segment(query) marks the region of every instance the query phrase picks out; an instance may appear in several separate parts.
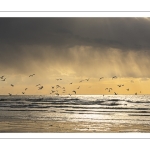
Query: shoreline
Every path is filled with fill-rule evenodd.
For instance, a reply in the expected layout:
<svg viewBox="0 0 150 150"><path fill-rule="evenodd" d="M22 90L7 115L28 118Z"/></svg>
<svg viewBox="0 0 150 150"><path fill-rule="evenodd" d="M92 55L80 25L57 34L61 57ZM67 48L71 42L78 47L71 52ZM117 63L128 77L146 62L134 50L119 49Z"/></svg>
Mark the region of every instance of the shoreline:
<svg viewBox="0 0 150 150"><path fill-rule="evenodd" d="M135 124L119 123L99 122L87 122L83 121L77 122L62 122L58 121L40 120L9 120L11 121L5 120L6 121L2 120L4 121L0 121L0 133L130 133L128 132L137 133L148 133L150 132L150 128L149 124Z"/></svg>

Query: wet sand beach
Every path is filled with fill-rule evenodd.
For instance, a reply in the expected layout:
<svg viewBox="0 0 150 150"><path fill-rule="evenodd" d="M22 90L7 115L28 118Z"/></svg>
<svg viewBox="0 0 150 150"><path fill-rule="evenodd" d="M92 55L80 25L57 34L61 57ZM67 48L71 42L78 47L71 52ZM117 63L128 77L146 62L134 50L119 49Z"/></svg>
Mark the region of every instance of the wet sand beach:
<svg viewBox="0 0 150 150"><path fill-rule="evenodd" d="M0 121L0 132L3 133L36 133L60 133L115 133L122 132L120 133L129 132L135 133L138 132L142 132L147 133L145 132L150 132L150 128L149 124L126 124L120 123L92 122L82 122L84 121L76 122L65 122L47 121L43 120L45 121L40 120L36 121L26 120L13 120L9 121Z"/></svg>

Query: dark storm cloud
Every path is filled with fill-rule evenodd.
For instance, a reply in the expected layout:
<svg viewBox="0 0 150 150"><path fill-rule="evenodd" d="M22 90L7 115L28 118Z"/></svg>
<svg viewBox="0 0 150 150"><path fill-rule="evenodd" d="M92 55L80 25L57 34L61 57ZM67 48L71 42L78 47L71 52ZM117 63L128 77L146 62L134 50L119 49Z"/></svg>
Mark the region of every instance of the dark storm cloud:
<svg viewBox="0 0 150 150"><path fill-rule="evenodd" d="M150 20L147 18L0 18L0 57L1 55L0 63L0 67L1 71L12 70L20 72L27 72L32 69L37 67L47 69L48 65L52 67L58 66L63 64L76 69L78 72L82 72L86 68L92 68L93 65L102 67L105 71L106 66L114 65L114 67L122 69L121 71L126 75L136 76L135 75L139 69L143 68L143 63L149 64L149 58L147 55L146 60L138 61L140 56L125 53L131 50L135 52L141 50L150 50ZM126 74L126 64L130 67L130 62L138 67L135 70L135 72L128 71ZM121 53L107 52L107 49L111 49L114 48L121 50ZM127 56L129 62L122 56ZM112 69L111 75L115 74L113 73L114 69ZM113 62L115 59L116 63ZM145 71L147 68L145 66ZM93 68L94 73L95 68Z"/></svg>
<svg viewBox="0 0 150 150"><path fill-rule="evenodd" d="M150 23L149 19L141 18L0 18L0 41L6 44L21 45L51 45L57 47L65 47L77 45L100 46L109 47L126 48L131 49L150 48L149 39L150 41Z"/></svg>

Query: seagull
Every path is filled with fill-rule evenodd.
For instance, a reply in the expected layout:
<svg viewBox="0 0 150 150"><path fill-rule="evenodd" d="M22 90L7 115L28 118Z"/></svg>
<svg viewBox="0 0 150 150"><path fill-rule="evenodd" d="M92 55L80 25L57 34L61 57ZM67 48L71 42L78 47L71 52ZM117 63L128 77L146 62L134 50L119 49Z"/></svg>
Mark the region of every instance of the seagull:
<svg viewBox="0 0 150 150"><path fill-rule="evenodd" d="M116 85L119 87L121 87L121 85Z"/></svg>
<svg viewBox="0 0 150 150"><path fill-rule="evenodd" d="M115 95L118 95L116 94L118 93L114 92Z"/></svg>
<svg viewBox="0 0 150 150"><path fill-rule="evenodd" d="M71 82L70 84L72 84Z"/></svg>
<svg viewBox="0 0 150 150"><path fill-rule="evenodd" d="M113 89L111 88L109 88L109 93L110 91L111 90Z"/></svg>
<svg viewBox="0 0 150 150"><path fill-rule="evenodd" d="M105 77L101 77L100 76L99 81L104 78Z"/></svg>
<svg viewBox="0 0 150 150"><path fill-rule="evenodd" d="M129 89L125 89L128 91L129 91Z"/></svg>
<svg viewBox="0 0 150 150"><path fill-rule="evenodd" d="M137 95L137 93L134 94Z"/></svg>
<svg viewBox="0 0 150 150"><path fill-rule="evenodd" d="M84 79L88 81L89 81L89 77L88 79Z"/></svg>
<svg viewBox="0 0 150 150"><path fill-rule="evenodd" d="M83 80L78 81L81 82L85 80Z"/></svg>
<svg viewBox="0 0 150 150"><path fill-rule="evenodd" d="M0 78L3 79L4 76L1 76Z"/></svg>
<svg viewBox="0 0 150 150"><path fill-rule="evenodd" d="M79 86L77 89L79 89L81 87Z"/></svg>
<svg viewBox="0 0 150 150"><path fill-rule="evenodd" d="M25 94L25 92L22 92L22 94Z"/></svg>
<svg viewBox="0 0 150 150"><path fill-rule="evenodd" d="M61 87L58 85L56 85L56 89L59 88Z"/></svg>
<svg viewBox="0 0 150 150"><path fill-rule="evenodd" d="M108 90L108 88L104 89L107 90Z"/></svg>
<svg viewBox="0 0 150 150"><path fill-rule="evenodd" d="M32 77L36 74L33 74L28 76L31 77L32 75Z"/></svg>
<svg viewBox="0 0 150 150"><path fill-rule="evenodd" d="M58 93L54 93L58 96L60 95Z"/></svg>
<svg viewBox="0 0 150 150"><path fill-rule="evenodd" d="M13 96L11 95L13 94L9 93L8 92L9 96Z"/></svg>
<svg viewBox="0 0 150 150"><path fill-rule="evenodd" d="M0 81L5 81L6 79L6 78L2 80Z"/></svg>
<svg viewBox="0 0 150 150"><path fill-rule="evenodd" d="M39 87L38 91L39 90L43 89L43 86Z"/></svg>
<svg viewBox="0 0 150 150"><path fill-rule="evenodd" d="M71 97L71 94L67 94L70 95Z"/></svg>
<svg viewBox="0 0 150 150"><path fill-rule="evenodd" d="M117 76L113 76L112 79L117 78Z"/></svg>
<svg viewBox="0 0 150 150"><path fill-rule="evenodd" d="M26 91L28 88L25 88Z"/></svg>
<svg viewBox="0 0 150 150"><path fill-rule="evenodd" d="M74 92L76 95L76 91L71 91Z"/></svg>
<svg viewBox="0 0 150 150"><path fill-rule="evenodd" d="M41 85L39 84L37 85L35 86L37 86Z"/></svg>
<svg viewBox="0 0 150 150"><path fill-rule="evenodd" d="M11 84L12 87L15 87L13 86L15 85Z"/></svg>

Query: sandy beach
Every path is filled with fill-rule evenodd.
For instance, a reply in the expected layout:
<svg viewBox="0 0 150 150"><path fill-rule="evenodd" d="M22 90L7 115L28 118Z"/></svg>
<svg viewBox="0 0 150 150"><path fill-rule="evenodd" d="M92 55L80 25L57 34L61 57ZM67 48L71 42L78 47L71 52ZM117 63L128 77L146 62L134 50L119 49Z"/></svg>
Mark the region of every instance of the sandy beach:
<svg viewBox="0 0 150 150"><path fill-rule="evenodd" d="M150 132L150 126L147 124L117 124L101 122L65 122L47 121L39 121L21 120L12 120L10 121L0 121L0 132L3 133L46 133L115 133L122 132L120 133L129 132L142 132L147 133L145 132Z"/></svg>

